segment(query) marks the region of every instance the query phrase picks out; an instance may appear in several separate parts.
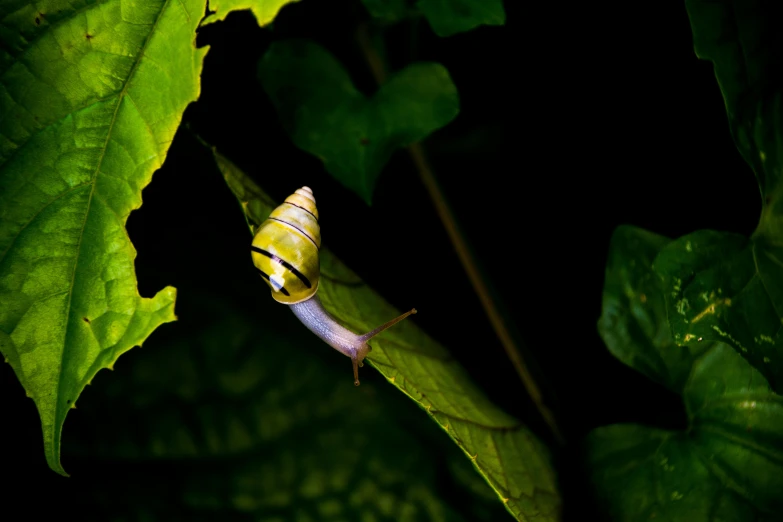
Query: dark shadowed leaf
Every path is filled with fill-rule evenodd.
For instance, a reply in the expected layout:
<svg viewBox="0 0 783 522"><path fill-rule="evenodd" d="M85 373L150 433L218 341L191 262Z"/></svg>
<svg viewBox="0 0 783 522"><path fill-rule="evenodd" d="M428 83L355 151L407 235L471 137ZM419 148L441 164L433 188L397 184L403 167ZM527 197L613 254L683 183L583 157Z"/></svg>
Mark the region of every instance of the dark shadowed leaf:
<svg viewBox="0 0 783 522"><path fill-rule="evenodd" d="M428 20L435 33L442 37L450 36L457 33L471 30L481 25L505 25L505 12L502 0L421 0L416 4Z"/></svg>
<svg viewBox="0 0 783 522"><path fill-rule="evenodd" d="M273 43L260 62L258 72L264 89L274 104L287 131L297 146L321 159L327 171L369 203L378 177L394 151L398 148L423 139L431 133L449 123L459 112L458 94L445 68L437 63L414 63L396 74L370 98L356 90L347 72L330 53L315 43L305 40L287 40Z"/></svg>
<svg viewBox="0 0 783 522"><path fill-rule="evenodd" d="M97 391L80 405L79 414L92 431L67 441L70 460L91 459L106 467L113 479L106 484L89 484L84 502L94 503L90 520L193 521L229 522L250 520L357 521L390 521L491 522L507 517L496 496L442 432L422 416L410 418L409 402L381 383L368 380L356 389L332 351L300 326L292 314L270 299L242 302L202 293L194 286L181 289L190 298L180 306L180 323L119 367L113 377L96 383ZM101 477L94 469L90 476Z"/></svg>
<svg viewBox="0 0 783 522"><path fill-rule="evenodd" d="M778 27L783 11L783 4L758 0L744 2L687 0L686 4L693 32L695 51L700 58L712 61L725 102L729 124L735 143L756 174L762 195L762 213L757 229L750 239L735 234L710 231L699 231L674 241L663 250L653 266L663 280L669 318L675 342L681 345L697 343L701 339L728 343L766 376L775 391L783 391L783 337L781 331L783 315L783 189L781 182L783 144L781 98L783 83L783 34Z"/></svg>
<svg viewBox="0 0 783 522"><path fill-rule="evenodd" d="M653 260L661 248L670 243L668 239L638 228L629 226L620 226L615 230L610 243L603 296L602 314L598 324L599 333L612 354L627 365L634 368L650 378L679 393L687 377L694 357L706 348L707 342L697 343L690 347L681 347L674 343L666 318L665 303L658 278L650 269Z"/></svg>
<svg viewBox="0 0 783 522"><path fill-rule="evenodd" d="M361 0L365 7L372 17L383 22L391 24L398 22L415 13L414 0Z"/></svg>
<svg viewBox="0 0 783 522"><path fill-rule="evenodd" d="M612 520L723 521L773 520L783 508L783 500L779 495L783 482L783 399L773 392L763 376L726 344L702 339L691 346L679 347L666 338L667 328L661 287L655 277L650 263L657 249L666 248L666 239L633 227L619 227L612 239L604 293L604 307L599 329L610 350L623 361L661 383L682 394L689 422L687 432L665 431L639 425L617 425L597 429L588 436L589 463L601 504Z"/></svg>

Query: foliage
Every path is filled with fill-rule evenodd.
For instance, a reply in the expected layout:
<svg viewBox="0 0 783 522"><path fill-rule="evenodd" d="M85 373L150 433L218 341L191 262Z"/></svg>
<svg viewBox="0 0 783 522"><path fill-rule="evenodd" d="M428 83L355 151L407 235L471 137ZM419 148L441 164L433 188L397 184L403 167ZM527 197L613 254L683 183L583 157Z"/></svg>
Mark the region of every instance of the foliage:
<svg viewBox="0 0 783 522"><path fill-rule="evenodd" d="M481 25L503 25L505 21L505 13L502 0L419 0L415 2L408 0L362 0L365 6L372 16L387 22L398 22L407 17L417 16L417 10L426 18L437 35L444 37L471 30Z"/></svg>
<svg viewBox="0 0 783 522"><path fill-rule="evenodd" d="M65 416L84 388L100 369L110 367L121 354L141 343L159 324L173 320L174 288L164 288L151 300L138 296L133 263L136 252L123 227L130 211L141 205L140 192L163 162L185 106L198 97L198 81L205 49L194 49L192 42L198 19L190 15L201 12L199 2L153 2L127 13L119 0L80 9L67 2L17 6L6 19L13 30L2 33L4 46L0 59L0 115L0 303L0 348L40 412L47 460L54 471L65 473L59 462L60 435Z"/></svg>
<svg viewBox="0 0 783 522"><path fill-rule="evenodd" d="M779 213L780 179L780 83L769 71L781 63L779 32L773 27L781 12L762 2L735 3L686 0L698 56L712 61L725 100L731 130L740 151L756 173L764 202L759 227L750 239L737 234L702 230L672 241L640 229L622 226L615 231L610 247L599 330L610 351L623 362L682 396L689 421L686 432L668 431L637 425L615 425L596 429L587 440L588 461L602 506L613 521L650 519L706 521L778 520L783 508L779 494L783 484L783 399L780 395L781 349L780 327L783 317Z"/></svg>
<svg viewBox="0 0 783 522"><path fill-rule="evenodd" d="M218 21L224 20L227 15L233 11L246 10L250 10L253 14L259 26L264 26L270 24L275 18L277 14L283 6L296 0L211 0L208 5L210 14L203 19L200 26L205 26Z"/></svg>
<svg viewBox="0 0 783 522"><path fill-rule="evenodd" d="M113 480L103 484L97 481L87 489L96 507L90 520L117 520L131 516L146 520L205 520L225 522L251 520L376 520L491 521L503 516L504 510L494 494L455 447L423 416L408 416L409 402L382 382L365 381L358 389L346 378L344 361L321 347L319 340L298 327L294 316L272 301L214 295L192 284L183 288L179 323L152 338L141 357L132 357L108 379L102 379L80 403L79 414L97 428L77 438L67 438L66 456L72 463L95 458L116 470L134 470L133 462L141 462L151 471L142 489L137 478L111 472ZM452 505L441 496L438 468L456 470L452 495L466 499L461 505ZM274 320L256 322L255 317L267 317Z"/></svg>
<svg viewBox="0 0 783 522"><path fill-rule="evenodd" d="M725 342L733 347L767 378L775 391L783 392L783 337L780 332L783 319L783 263L781 215L781 167L780 102L783 86L774 71L782 59L780 34L774 22L780 14L779 8L762 1L746 2L737 10L732 2L712 2L693 0L686 2L694 36L694 46L698 56L713 62L716 76L725 100L730 129L740 152L753 169L758 181L763 203L759 224L751 238L723 232L698 231L674 241L662 251L653 267L663 280L672 333L678 344L695 344L700 339Z"/></svg>
<svg viewBox="0 0 783 522"><path fill-rule="evenodd" d="M663 385L682 395L689 421L687 432L677 432L636 425L614 425L595 430L587 440L591 470L598 492L613 520L633 520L650 519L709 521L719 512L723 520L761 520L783 509L778 492L783 485L783 460L779 450L783 445L783 398L773 392L764 378L725 343L702 340L691 346L676 346L668 326L661 283L652 270L652 260L670 241L645 231L630 227L619 227L612 238L604 292L603 310L599 329L610 351L623 362Z"/></svg>
<svg viewBox="0 0 783 522"><path fill-rule="evenodd" d="M443 347L414 328L411 323L402 323L373 342L373 350L366 359L393 385L416 402L440 425L466 454L499 495L511 513L521 518L534 515L542 520L555 520L559 501L546 450L522 424L494 406L470 381L466 373ZM369 331L386 318L400 315L326 249L320 251L321 277L318 294L326 309L354 332ZM216 153L216 160L229 186L238 199L252 234L273 209L269 199L248 177L222 156Z"/></svg>
<svg viewBox="0 0 783 522"><path fill-rule="evenodd" d="M224 20L231 10L251 9L259 25L270 24L286 1L211 2L208 12L203 2L128 3L112 1L79 5L60 2L3 6L3 32L0 164L0 300L0 349L37 407L42 421L46 456L51 468L60 473L60 435L65 416L100 369L113 368L118 356L143 342L160 323L174 321L174 288L167 287L150 300L139 295L134 268L135 250L124 227L130 212L141 205L141 192L164 160L187 105L198 97L202 64L208 49L195 47L196 29ZM331 372L306 356L292 357L292 336L259 325L229 304L216 308L193 295L181 306L192 335L164 336L152 355L142 357L80 409L102 430L93 441L72 440L72 457L121 462L194 459L203 467L182 488L177 502L195 518L265 516L288 511L298 518L385 517L391 519L465 520L473 516L488 519L502 506L520 519L555 520L560 503L546 447L522 424L492 404L442 347L408 323L378 339L371 362L388 380L425 410L468 456L455 461L453 448L444 453L464 493L463 513L450 506L434 487L434 469L424 464L422 442L393 424L394 411L411 406L376 404L368 397L356 404L357 391L346 387L326 398L317 392L333 382ZM325 155L350 142L355 164L341 180L370 200L375 179L395 148L421 139L453 119L458 111L458 94L444 66L434 63L410 64L368 101L354 89L338 62L314 43L273 43L261 65L262 79L284 116L290 100L280 94L299 94L303 111L313 113L314 120L295 118L310 139L329 104L318 104L318 95L331 97L341 90L348 97L337 105L352 109L331 119ZM359 329L390 312L390 307L326 251L322 260L324 279L319 296L342 321ZM493 16L424 3L420 6L432 22L450 33L484 23L503 23L496 4ZM242 186L250 220L263 220L271 208L254 183L236 170L224 171L232 189ZM175 515L152 497L133 501L135 517L170 520ZM463 471L472 463L504 502L488 504L487 486ZM95 495L112 505L134 485L107 491L97 483ZM294 73L334 88L310 92ZM346 139L355 128L368 143ZM215 474L232 486L216 488ZM191 366L202 357L201 372ZM113 513L88 514L113 519ZM446 19L460 15L456 26Z"/></svg>
<svg viewBox="0 0 783 522"><path fill-rule="evenodd" d="M333 176L370 203L377 178L395 149L420 140L456 117L459 107L457 91L444 67L435 63L419 63L410 65L393 77L369 100L354 88L347 73L326 50L309 41L292 40L273 43L259 64L259 76L265 90L277 108L283 122L296 145L318 157Z"/></svg>
<svg viewBox="0 0 783 522"><path fill-rule="evenodd" d="M254 96L270 106L269 128L280 125L294 145L368 205L396 151L449 130L461 117L460 78L440 62L405 60L414 54L383 48L386 35L401 28L418 38L417 19L444 46L506 23L502 0L331 0L330 8L345 15L362 12L350 52L307 37L280 38L275 27L288 9L310 9L309 0L119 1L10 0L0 4L0 351L38 410L48 466L61 475L60 440L66 414L79 403L83 427L62 433L66 461L88 477L79 482L78 517L84 520L443 520L497 520L505 511L519 520L560 521L562 508L553 459L569 454L547 447L528 426L492 401L454 356L455 346L441 344L410 320L379 336L367 361L384 378L353 387L348 361L327 350L277 302L256 299L263 285L252 285L230 253L208 273L189 258L177 291L163 280L148 299L138 288L134 249L125 226L155 171L162 167L189 105L199 98L207 46L195 43L235 11L250 11L267 38L242 74L254 78ZM766 1L685 0L697 56L712 62L737 148L756 174L763 202L759 223L752 236L702 229L673 240L629 225L617 228L611 240L598 330L612 356L680 398L688 421L682 430L631 423L602 426L590 432L580 450L600 509L610 520L771 521L781 518L783 478L783 205L781 116L783 35L777 30L783 7ZM362 332L397 314L397 310L324 247L319 297L338 322ZM283 177L288 187L301 186L303 173L295 168L252 175L213 149L214 177L238 202L236 229L244 218L252 233L277 203L261 187ZM400 270L437 270L401 249L389 251ZM120 355L143 343L147 348L96 381L93 392L79 397L102 368L113 369ZM206 231L192 247L192 259L211 246ZM212 201L192 201L191 215L209 212ZM471 357L498 357L471 343ZM481 128L469 139L494 141ZM184 199L189 178L177 172ZM359 73L352 62L359 55L367 62ZM255 169L265 168L263 142ZM174 322L152 337L159 324Z"/></svg>

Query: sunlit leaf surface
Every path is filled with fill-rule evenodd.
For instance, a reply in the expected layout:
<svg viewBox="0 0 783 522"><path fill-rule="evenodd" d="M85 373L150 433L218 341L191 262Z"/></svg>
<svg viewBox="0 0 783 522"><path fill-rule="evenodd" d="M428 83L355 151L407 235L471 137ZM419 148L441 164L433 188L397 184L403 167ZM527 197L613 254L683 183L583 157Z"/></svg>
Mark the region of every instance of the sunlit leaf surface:
<svg viewBox="0 0 783 522"><path fill-rule="evenodd" d="M206 6L199 0L133 2L112 0L101 2L6 2L1 10L0 53L0 349L37 406L41 416L46 457L52 469L65 474L59 462L60 433L65 417L85 386L101 368L110 367L121 354L140 343L160 324L174 320L175 289L167 287L150 300L138 295L134 267L135 251L123 227L130 212L141 205L141 191L162 163L186 105L198 97L201 65L206 50L194 48L194 32Z"/></svg>
<svg viewBox="0 0 783 522"><path fill-rule="evenodd" d="M299 0L209 0L209 10L213 13L205 17L201 25L204 26L224 19L231 11L249 10L253 13L259 26L265 26L271 23L277 15L280 9L287 4L298 1Z"/></svg>
<svg viewBox="0 0 783 522"><path fill-rule="evenodd" d="M650 265L657 250L666 246L668 239L632 227L619 227L612 238L604 291L604 306L599 329L611 352L625 363L682 395L689 422L686 432L666 431L638 425L616 425L597 429L588 437L588 455L594 482L603 507L612 520L723 521L776 520L783 507L780 492L783 485L783 398L772 391L763 376L726 344L697 339L693 345L681 347L674 344L667 325L662 288Z"/></svg>
<svg viewBox="0 0 783 522"><path fill-rule="evenodd" d="M509 511L521 520L551 521L559 518L560 501L555 485L555 476L544 447L525 426L496 407L470 380L466 372L449 354L446 350L418 329L413 321L405 321L379 336L373 343L373 350L367 359L388 381L413 400L449 434L501 498ZM319 295L325 307L341 322L355 331L367 331L398 313L327 250L322 249ZM215 154L216 159L227 182L244 209L251 231L267 217L274 205L258 186L221 155Z"/></svg>

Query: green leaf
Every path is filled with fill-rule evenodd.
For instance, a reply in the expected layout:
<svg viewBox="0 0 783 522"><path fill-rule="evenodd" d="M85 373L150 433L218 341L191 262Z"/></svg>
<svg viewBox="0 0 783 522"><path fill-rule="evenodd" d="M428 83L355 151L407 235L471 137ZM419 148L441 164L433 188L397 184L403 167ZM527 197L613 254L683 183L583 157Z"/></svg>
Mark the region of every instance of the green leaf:
<svg viewBox="0 0 783 522"><path fill-rule="evenodd" d="M209 9L212 13L204 18L200 26L205 26L215 22L224 20L228 13L239 10L250 10L253 14L259 26L263 27L271 23L275 18L282 7L290 3L296 2L300 0L209 0Z"/></svg>
<svg viewBox="0 0 783 522"><path fill-rule="evenodd" d="M783 383L783 339L780 334L783 309L783 280L780 263L783 253L779 248L769 246L763 237L750 241L741 235L704 230L693 233L674 241L662 250L654 262L654 268L663 280L669 318L675 342L680 345L693 345L701 340L727 342L765 375L777 391Z"/></svg>
<svg viewBox="0 0 783 522"><path fill-rule="evenodd" d="M611 351L627 364L682 394L689 422L687 432L666 431L635 425L617 425L597 429L588 436L588 453L594 482L602 505L613 520L728 521L773 520L773 514L783 510L783 501L779 494L783 484L783 398L772 391L763 376L727 345L703 340L696 345L678 349L667 337L662 291L649 264L657 249L666 244L666 239L633 227L620 227L612 238L605 288L600 331Z"/></svg>
<svg viewBox="0 0 783 522"><path fill-rule="evenodd" d="M649 267L659 250L669 243L669 239L632 226L620 226L614 232L610 243L603 294L602 313L598 325L599 333L612 354L622 362L677 393L681 392L694 358L700 354L709 342L696 342L688 347L680 347L674 343L666 318L665 302L661 290L661 283Z"/></svg>
<svg viewBox="0 0 783 522"><path fill-rule="evenodd" d="M167 287L150 300L139 297L134 270L135 250L123 227L130 212L141 205L141 191L164 159L185 107L198 96L200 71L205 50L194 48L194 33L205 4L194 0L130 3L112 0L82 6L60 0L19 6L5 10L0 55L0 304L0 348L41 415L46 458L51 468L65 475L59 461L60 435L65 416L97 371L111 366L121 354L142 342L159 324L174 320L175 289Z"/></svg>
<svg viewBox="0 0 783 522"><path fill-rule="evenodd" d="M395 149L423 139L432 132L449 123L459 112L458 94L445 68L437 63L414 63L396 74L369 99L357 90L341 64L327 51L315 43L305 40L288 40L273 43L259 63L259 77L264 89L274 104L288 133L297 146L321 159L327 171L347 187L370 203L377 178Z"/></svg>
<svg viewBox="0 0 783 522"><path fill-rule="evenodd" d="M401 323L378 337L367 360L392 384L415 402L449 434L501 498L509 511L521 520L558 521L560 501L555 484L555 476L545 448L525 426L496 407L470 380L466 372L449 354L446 349L417 329L413 320ZM326 249L321 249L319 296L326 309L347 327L355 331L369 331L373 326L399 314ZM215 158L230 188L240 203L252 232L275 207L258 186L223 156L215 153Z"/></svg>
<svg viewBox="0 0 783 522"><path fill-rule="evenodd" d="M502 0L420 0L417 5L428 20L434 31L438 36L445 37L461 32L469 31L481 25L505 25L505 13Z"/></svg>
<svg viewBox="0 0 783 522"><path fill-rule="evenodd" d="M180 306L180 323L120 366L115 375L94 384L98 389L81 403L78 412L86 431L67 445L71 458L97 462L113 471L110 480L84 486L107 514L89 510L96 520L104 521L143 512L148 520L172 521L171 512L179 513L183 520L307 520L314 521L362 520L491 522L506 516L494 493L477 474L444 491L450 481L442 478L450 471L463 474L470 465L439 429L422 416L410 420L408 401L381 382L366 380L358 390L345 375L345 366L320 341L298 325L293 315L275 302L254 297L249 303L204 293L195 286L180 289L189 299Z"/></svg>
<svg viewBox="0 0 783 522"><path fill-rule="evenodd" d="M767 201L767 206L778 206L780 201L783 137L780 132L781 114L780 106L781 78L777 72L783 62L783 34L779 31L780 5L763 0L749 0L741 2L730 0L685 0L693 34L694 50L699 58L713 62L715 74L724 98L730 128L738 149L756 173L763 196L774 196L774 205ZM782 209L767 209L775 214L778 224Z"/></svg>
<svg viewBox="0 0 783 522"><path fill-rule="evenodd" d="M593 482L599 502L604 508L608 520L619 522L636 522L642 520L677 522L772 522L779 519L777 515L760 513L740 494L720 480L733 470L723 470L720 463L710 462L709 455L704 453L710 447L699 447L683 433L663 430L637 425L613 425L594 430L588 437L588 449Z"/></svg>
<svg viewBox="0 0 783 522"><path fill-rule="evenodd" d="M762 372L776 391L783 392L783 338L780 333L783 322L783 193L780 174L783 170L783 136L781 132L781 80L776 72L783 64L783 35L778 29L779 9L770 3L753 0L746 2L690 0L686 2L693 32L695 51L700 58L711 60L725 100L729 124L735 143L756 174L763 198L762 214L756 231L750 239L734 234L705 230L690 234L673 242L662 251L653 266L663 280L670 324L675 341L681 345L697 343L700 339L726 342Z"/></svg>
<svg viewBox="0 0 783 522"><path fill-rule="evenodd" d="M392 24L400 21L411 15L411 11L415 11L412 6L414 0L361 0L365 7L372 17L387 23Z"/></svg>

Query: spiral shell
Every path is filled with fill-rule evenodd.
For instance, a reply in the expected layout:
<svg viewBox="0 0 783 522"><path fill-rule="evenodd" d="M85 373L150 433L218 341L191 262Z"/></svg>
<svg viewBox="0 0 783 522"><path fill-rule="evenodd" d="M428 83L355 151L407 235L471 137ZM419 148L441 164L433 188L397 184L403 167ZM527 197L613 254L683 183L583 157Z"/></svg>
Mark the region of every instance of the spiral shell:
<svg viewBox="0 0 783 522"><path fill-rule="evenodd" d="M308 300L316 294L320 276L319 253L321 240L316 203L311 189L305 186L297 190L272 212L258 229L252 241L251 252L254 265L271 288L273 298L277 301L288 305Z"/></svg>

